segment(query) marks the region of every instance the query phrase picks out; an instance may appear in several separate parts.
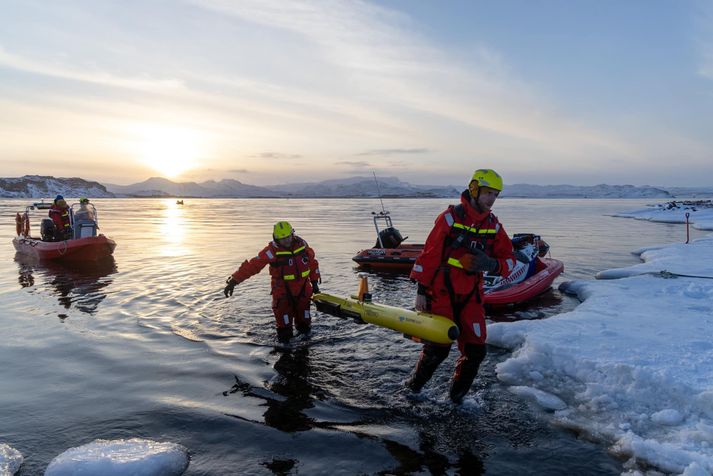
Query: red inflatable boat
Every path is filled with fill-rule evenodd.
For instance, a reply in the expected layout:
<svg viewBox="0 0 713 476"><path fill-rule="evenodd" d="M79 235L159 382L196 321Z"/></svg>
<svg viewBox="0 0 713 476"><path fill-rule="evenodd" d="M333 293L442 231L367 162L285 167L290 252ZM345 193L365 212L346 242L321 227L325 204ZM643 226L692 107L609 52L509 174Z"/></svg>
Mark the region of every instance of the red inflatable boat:
<svg viewBox="0 0 713 476"><path fill-rule="evenodd" d="M536 297L549 289L556 277L560 275L564 270L564 265L561 261L554 259L537 257L532 264L534 267L534 274L521 281L514 283L507 282L508 278L502 279L503 283L496 286L488 286L486 281L486 285L484 291L484 303L492 306L515 304L529 300Z"/></svg>
<svg viewBox="0 0 713 476"><path fill-rule="evenodd" d="M13 245L18 252L41 260L50 260L70 262L93 262L111 256L117 244L111 239L101 234L97 234L98 225L96 209L90 204L85 204L82 210L82 216L73 204L70 214L70 236L63 236L62 239L57 239L57 234L51 219L46 218L41 221L41 238L31 236L29 214L31 210L45 210L49 208L49 203L37 203L27 207L24 213L16 215L16 229L17 235L13 240ZM91 215L86 215L87 207L91 207Z"/></svg>
<svg viewBox="0 0 713 476"><path fill-rule="evenodd" d="M351 259L357 263L359 268L368 271L399 273L409 273L412 267L423 248L424 244L402 244L409 237L403 237L397 229L393 227L392 221L388 211L383 210L379 213L372 212L377 236L377 241L373 248L361 250ZM383 222L384 228L380 229L379 222Z"/></svg>

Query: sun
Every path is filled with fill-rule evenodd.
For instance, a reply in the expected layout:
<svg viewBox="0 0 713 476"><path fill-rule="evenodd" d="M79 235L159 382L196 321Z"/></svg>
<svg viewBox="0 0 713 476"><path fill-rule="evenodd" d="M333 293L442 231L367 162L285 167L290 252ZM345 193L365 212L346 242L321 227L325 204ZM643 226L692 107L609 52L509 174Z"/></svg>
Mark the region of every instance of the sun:
<svg viewBox="0 0 713 476"><path fill-rule="evenodd" d="M204 153L203 141L200 134L192 129L174 126L154 125L144 125L139 128L136 146L139 160L165 177L173 178L197 166L199 157Z"/></svg>

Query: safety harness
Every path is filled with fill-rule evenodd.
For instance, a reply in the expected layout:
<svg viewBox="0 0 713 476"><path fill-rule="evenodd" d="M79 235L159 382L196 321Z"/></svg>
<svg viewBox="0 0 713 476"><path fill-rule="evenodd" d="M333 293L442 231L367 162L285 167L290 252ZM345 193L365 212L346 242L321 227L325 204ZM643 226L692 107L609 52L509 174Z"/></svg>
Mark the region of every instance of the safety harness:
<svg viewBox="0 0 713 476"><path fill-rule="evenodd" d="M303 279L309 276L310 272L309 265L309 259L306 250L307 244L302 240L302 245L294 250L275 251L276 258L275 261L270 263L271 268L281 268L281 273L282 277L290 304L294 305L296 298L300 298L304 296L307 279L304 280L299 292L295 297L291 292L287 281L293 281L297 279ZM300 271L297 260L301 260L307 267L305 271ZM293 274L287 274L287 267L294 267Z"/></svg>

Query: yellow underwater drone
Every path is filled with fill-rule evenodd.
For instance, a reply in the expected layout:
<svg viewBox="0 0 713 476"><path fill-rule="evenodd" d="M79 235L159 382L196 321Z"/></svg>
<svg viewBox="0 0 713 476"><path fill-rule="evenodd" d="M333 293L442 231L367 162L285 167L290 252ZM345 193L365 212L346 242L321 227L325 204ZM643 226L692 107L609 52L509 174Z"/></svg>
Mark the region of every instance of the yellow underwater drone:
<svg viewBox="0 0 713 476"><path fill-rule="evenodd" d="M453 321L445 317L425 312L419 312L371 302L371 296L368 291L368 279L366 273L359 273L359 286L357 295L349 297L343 297L322 293L315 294L312 298L319 311L342 318L351 318L360 323L369 323L401 332L406 337L418 342L429 342L439 344L450 344L456 340L460 331Z"/></svg>

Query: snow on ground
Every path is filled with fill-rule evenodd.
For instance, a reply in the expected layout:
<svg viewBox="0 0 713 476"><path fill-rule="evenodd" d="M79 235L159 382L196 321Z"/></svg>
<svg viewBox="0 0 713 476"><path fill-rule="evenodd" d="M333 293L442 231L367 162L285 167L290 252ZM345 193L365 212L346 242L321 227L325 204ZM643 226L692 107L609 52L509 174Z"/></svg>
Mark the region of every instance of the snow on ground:
<svg viewBox="0 0 713 476"><path fill-rule="evenodd" d="M612 216L667 223L686 223L686 213L690 214L688 219L694 228L705 230L713 230L713 201L709 200L704 200L690 201L674 201L661 204L651 205L644 209L637 210L612 214Z"/></svg>
<svg viewBox="0 0 713 476"><path fill-rule="evenodd" d="M23 457L20 452L6 444L0 442L0 475L4 476L16 474L23 462Z"/></svg>
<svg viewBox="0 0 713 476"><path fill-rule="evenodd" d="M45 472L45 476L88 476L92 475L117 476L130 474L136 476L177 476L183 474L189 463L186 447L173 443L165 443L137 438L114 440L96 440L88 444L68 450L53 459Z"/></svg>
<svg viewBox="0 0 713 476"><path fill-rule="evenodd" d="M563 291L577 295L583 302L573 311L544 320L495 323L489 327L489 344L514 349L512 357L497 366L498 377L516 393L538 403L544 410L552 412L554 422L609 444L613 452L628 460L626 466L635 474L643 468L652 467L670 474L713 475L713 234L688 244L664 246L639 251L645 263L620 270L608 270L599 274L605 277L618 279L602 281L571 281L560 286Z"/></svg>

